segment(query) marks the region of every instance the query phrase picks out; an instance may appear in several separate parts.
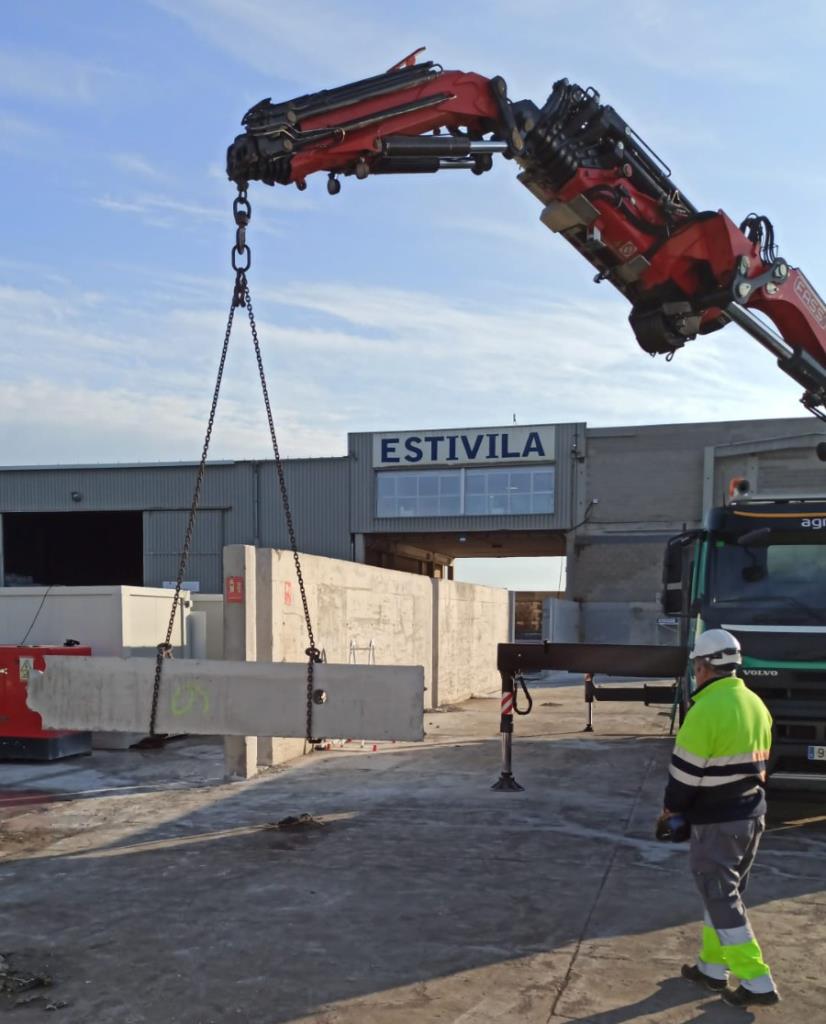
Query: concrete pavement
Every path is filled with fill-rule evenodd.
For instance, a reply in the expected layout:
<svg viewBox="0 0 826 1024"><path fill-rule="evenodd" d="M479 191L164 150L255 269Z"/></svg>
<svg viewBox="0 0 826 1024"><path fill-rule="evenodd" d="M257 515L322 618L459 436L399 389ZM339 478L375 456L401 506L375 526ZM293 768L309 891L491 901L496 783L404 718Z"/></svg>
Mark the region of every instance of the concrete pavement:
<svg viewBox="0 0 826 1024"><path fill-rule="evenodd" d="M513 770L525 793L492 793L498 771L498 699L475 699L452 711L427 714L425 744L379 744L376 754L358 744L305 758L246 783L223 783L221 746L201 739L177 742L160 751L96 752L92 757L46 765L0 765L0 953L55 980L46 997L14 1009L15 1021L40 1020L47 1000L66 1003L56 1013L66 1024L203 1024L234 1021L342 1024L484 1024L504 1020L530 1024L706 1024L763 1019L793 1024L823 1020L826 984L821 972L826 938L826 802L776 800L750 892L753 922L786 999L779 1007L750 1013L735 1010L678 978L680 964L696 951L700 913L683 850L651 840L670 748L667 717L656 708L598 704L593 736L581 733L584 711L579 687L553 685L536 688L534 713L517 720ZM278 828L277 821L304 813L314 816L309 824Z"/></svg>

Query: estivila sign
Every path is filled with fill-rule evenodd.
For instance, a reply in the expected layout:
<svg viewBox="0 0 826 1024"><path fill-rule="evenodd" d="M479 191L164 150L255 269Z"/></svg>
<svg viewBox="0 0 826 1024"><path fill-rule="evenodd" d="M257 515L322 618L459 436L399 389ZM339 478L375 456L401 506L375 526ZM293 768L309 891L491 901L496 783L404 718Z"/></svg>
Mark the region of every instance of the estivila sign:
<svg viewBox="0 0 826 1024"><path fill-rule="evenodd" d="M481 428L469 430L439 430L420 432L378 434L373 436L373 468L381 468L413 466L462 465L487 465L503 463L553 462L555 457L555 427L547 426L515 426L504 428Z"/></svg>

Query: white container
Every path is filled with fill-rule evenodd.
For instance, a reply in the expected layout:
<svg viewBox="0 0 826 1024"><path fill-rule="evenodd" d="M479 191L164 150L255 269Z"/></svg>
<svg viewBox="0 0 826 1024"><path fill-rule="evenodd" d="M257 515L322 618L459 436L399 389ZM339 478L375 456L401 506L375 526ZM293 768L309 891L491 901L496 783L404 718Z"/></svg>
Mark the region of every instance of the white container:
<svg viewBox="0 0 826 1024"><path fill-rule="evenodd" d="M168 589L125 586L54 587L0 587L0 644L40 644L60 645L67 639L76 640L82 645L91 647L93 656L124 657L154 655L158 644L165 640L174 592ZM172 639L175 657L186 657L188 653L187 636L190 595L182 591ZM145 734L123 733L93 733L93 747L101 749L125 749L142 739Z"/></svg>

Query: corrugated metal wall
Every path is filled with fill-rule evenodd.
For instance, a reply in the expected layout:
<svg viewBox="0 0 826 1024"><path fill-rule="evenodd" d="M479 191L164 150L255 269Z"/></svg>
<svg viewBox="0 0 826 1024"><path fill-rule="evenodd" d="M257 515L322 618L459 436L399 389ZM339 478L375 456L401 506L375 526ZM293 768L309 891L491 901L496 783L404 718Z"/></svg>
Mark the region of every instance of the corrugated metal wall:
<svg viewBox="0 0 826 1024"><path fill-rule="evenodd" d="M567 530L582 521L588 500L598 498L583 526L570 536L569 590L585 597L606 573L605 560L620 563L616 549L606 549L600 558L576 555L606 536L618 543L644 543L644 552L634 558L647 564L647 573L638 585L624 584L625 600L651 600L659 572L660 546L641 535L680 530L683 522L698 526L702 512L703 454L706 446L824 431L813 418L586 430L583 423L556 426L555 512L551 515L445 517L377 519L371 433L349 434L349 457L291 460L284 463L299 550L341 559L353 559L352 534L492 530ZM143 514L144 582L153 586L175 578L197 466L188 464L0 469L0 512L71 512L140 510ZM240 543L283 548L289 544L273 462L210 463L204 481L200 514L186 578L199 580L204 593L222 591L221 546ZM766 452L760 456L759 484L790 488L816 485L826 474L826 469L813 458L807 438L806 451Z"/></svg>
<svg viewBox="0 0 826 1024"><path fill-rule="evenodd" d="M147 511L143 517L143 541L144 585L159 586L165 581L175 581L188 519L188 511ZM224 543L224 511L207 509L199 511L193 535L185 576L186 581L199 581L202 593L220 593L222 589L222 551Z"/></svg>
<svg viewBox="0 0 826 1024"><path fill-rule="evenodd" d="M15 512L46 512L143 511L144 585L153 586L175 579L198 467L187 464L157 465L41 468L0 470L0 514ZM242 543L285 548L289 543L273 462L209 463L204 479L201 502L185 579L199 581L202 593L222 592L222 545ZM284 463L299 550L340 558L351 558L351 542L347 513L349 502L349 474L347 458L290 460Z"/></svg>
<svg viewBox="0 0 826 1024"><path fill-rule="evenodd" d="M350 487L350 462L345 458L293 460L284 463L285 477L294 520L297 545L300 551L346 560L352 559L352 545L349 521ZM260 491L260 547L289 548L289 540L274 463L261 465L259 485Z"/></svg>
<svg viewBox="0 0 826 1024"><path fill-rule="evenodd" d="M572 454L575 438L579 440L580 448L584 448L586 428L584 423L556 425L555 511L552 515L489 516L459 516L383 518L376 518L376 472L373 466L373 433L357 433L349 435L349 448L352 472L350 495L350 520L352 533L415 533L429 531L552 530L562 530L570 528L576 520L578 463Z"/></svg>
<svg viewBox="0 0 826 1024"><path fill-rule="evenodd" d="M189 464L158 464L154 465L83 467L57 467L16 470L0 470L0 512L97 511L169 509L189 509L197 467ZM247 484L251 474L251 463L210 463L205 477L202 494L202 508L231 509L242 519L249 515L251 498ZM80 501L72 500L73 491L80 495Z"/></svg>

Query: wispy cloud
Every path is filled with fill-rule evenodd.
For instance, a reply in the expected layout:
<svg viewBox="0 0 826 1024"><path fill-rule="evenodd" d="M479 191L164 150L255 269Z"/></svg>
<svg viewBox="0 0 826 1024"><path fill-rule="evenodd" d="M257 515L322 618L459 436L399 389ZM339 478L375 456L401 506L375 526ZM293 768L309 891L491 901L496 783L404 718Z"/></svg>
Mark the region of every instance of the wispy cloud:
<svg viewBox="0 0 826 1024"><path fill-rule="evenodd" d="M89 104L99 99L119 75L117 71L93 61L76 59L60 53L31 51L23 52L0 50L0 94L19 96L62 104Z"/></svg>
<svg viewBox="0 0 826 1024"><path fill-rule="evenodd" d="M734 329L689 344L673 363L650 359L637 346L627 322L627 309L620 300L546 303L526 294L503 309L448 301L436 295L386 289L294 283L269 299L329 318L384 342L368 355L351 350L349 381L373 395L392 394L392 401L383 403L396 426L403 411L410 426L421 425L421 415L444 419L424 410L451 409L455 422L478 422L491 419L486 410L495 409L498 420L517 408L535 421L578 419L603 423L666 422L708 418L708 404L730 394L733 379L743 404L726 409L726 416L751 415L799 415L796 386L777 379L777 370L760 349ZM381 403L374 399L371 412Z"/></svg>
<svg viewBox="0 0 826 1024"><path fill-rule="evenodd" d="M0 110L0 139L17 138L31 140L46 135L46 130L42 124L30 119L26 119Z"/></svg>
<svg viewBox="0 0 826 1024"><path fill-rule="evenodd" d="M116 199L111 196L102 196L94 200L96 206L119 213L135 213L148 217L153 217L157 223L166 224L161 215L166 214L181 215L188 217L196 217L200 220L226 220L226 212L196 203L190 203L167 196L139 196L134 199Z"/></svg>
<svg viewBox="0 0 826 1024"><path fill-rule="evenodd" d="M94 198L93 202L97 206L115 213L136 215L149 225L162 228L170 228L186 220L198 224L220 222L232 227L230 204L232 192L228 190L221 201L212 205L181 199L175 196L155 193L141 193L135 196L123 197L108 194ZM255 219L254 229L256 233L280 236L282 232L275 221L266 217L266 210L274 210L281 214L287 210L299 214L315 208L314 200L302 200L300 193L284 196L270 192L259 191L254 198L255 212L261 211L263 215ZM298 199L297 203L291 201Z"/></svg>
<svg viewBox="0 0 826 1024"><path fill-rule="evenodd" d="M240 62L264 74L299 81L309 74L331 74L359 78L385 70L389 63L400 59L422 42L417 32L412 45L406 41L407 32L399 33L396 12L374 10L372 18L354 10L352 5L341 6L329 0L319 0L298 4L262 4L254 0L151 0L154 6L182 20L198 35L231 55ZM391 24L398 39L397 50L388 53L388 30Z"/></svg>
<svg viewBox="0 0 826 1024"><path fill-rule="evenodd" d="M91 292L20 288L0 286L0 334L6 341L0 352L0 464L187 459L197 458L200 451L227 311L204 309L203 297L190 307L157 306L151 292L135 296L130 308ZM262 319L276 417L283 453L290 456L343 454L347 425L339 403L331 402L328 392L311 380L303 380L302 367L285 366L273 353L274 330ZM259 383L245 324L240 317L224 379L212 450L213 458L267 458L270 448Z"/></svg>
<svg viewBox="0 0 826 1024"><path fill-rule="evenodd" d="M155 180L161 180L167 177L154 166L150 162L139 155L128 153L117 153L110 157L111 162L120 169L128 173Z"/></svg>
<svg viewBox="0 0 826 1024"><path fill-rule="evenodd" d="M702 420L718 416L732 419L800 415L797 386L781 378L769 355L733 328L690 343L671 364L649 358L636 347L621 300L551 302L526 290L509 293L507 303L450 299L431 292L295 280L257 292L257 324L284 454L321 456L342 453L347 431L509 422L515 412L521 422L587 421L591 426ZM123 304L67 285L41 289L0 288L0 334L11 342L0 349L0 463L196 458L199 449L227 315L228 292L211 279L183 275L172 281L149 281ZM269 450L258 379L244 310L238 310L217 420L213 454L225 458L267 457Z"/></svg>
<svg viewBox="0 0 826 1024"><path fill-rule="evenodd" d="M0 152L21 156L31 156L37 152L40 145L49 133L48 129L41 123L28 118L24 118L4 111L0 111Z"/></svg>
<svg viewBox="0 0 826 1024"><path fill-rule="evenodd" d="M130 387L97 387L71 381L59 383L35 375L25 379L23 386L0 382L0 464L9 465L59 463L198 460L203 439L206 406L167 390L139 395ZM267 457L270 450L262 410L251 409L249 403L223 397L210 456L217 458ZM279 421L285 437L284 454L293 457L323 454L344 454L343 433L335 426L325 426L323 417L313 425L298 424L288 415Z"/></svg>

